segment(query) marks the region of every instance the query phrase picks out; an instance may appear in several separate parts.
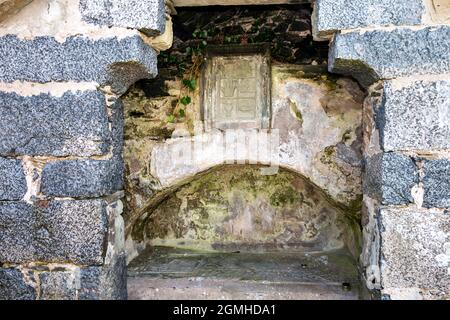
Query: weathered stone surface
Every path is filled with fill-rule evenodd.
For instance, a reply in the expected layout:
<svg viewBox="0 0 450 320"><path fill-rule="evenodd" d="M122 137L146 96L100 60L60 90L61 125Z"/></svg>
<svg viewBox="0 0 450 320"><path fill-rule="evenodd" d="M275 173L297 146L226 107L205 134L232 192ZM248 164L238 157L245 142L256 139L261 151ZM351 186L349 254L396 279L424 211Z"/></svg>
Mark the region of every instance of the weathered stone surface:
<svg viewBox="0 0 450 320"><path fill-rule="evenodd" d="M423 180L424 188L424 205L428 207L450 207L450 160L444 159L429 161L425 161L423 169L424 171L424 176Z"/></svg>
<svg viewBox="0 0 450 320"><path fill-rule="evenodd" d="M24 202L0 202L0 249L0 263L5 262L15 262L28 261L32 260L34 256L33 240L35 217L32 206Z"/></svg>
<svg viewBox="0 0 450 320"><path fill-rule="evenodd" d="M24 170L22 164L20 160L0 158L0 200L19 200L23 198L27 191L27 187ZM0 137L0 142L4 138ZM0 132L4 133L3 132L0 127Z"/></svg>
<svg viewBox="0 0 450 320"><path fill-rule="evenodd" d="M450 61L448 54L450 47L450 26L440 26L438 27L428 27L417 30L413 29L375 30L362 33L358 32L340 33L335 36L329 55L329 70L332 72L352 75L364 85L370 84L379 79L387 79L396 77L427 74L441 74L450 72Z"/></svg>
<svg viewBox="0 0 450 320"><path fill-rule="evenodd" d="M420 81L410 81L398 79L399 80L386 81L384 87L384 96L380 106L377 111L377 124L379 128L382 148L386 151L407 150L441 150L450 148L450 80Z"/></svg>
<svg viewBox="0 0 450 320"><path fill-rule="evenodd" d="M70 263L87 265L94 264L101 264L103 260L104 250L103 246L107 231L106 203L102 200L85 200L83 201L38 201L35 206L21 202L6 202L0 203L0 248L0 262L19 263L34 261Z"/></svg>
<svg viewBox="0 0 450 320"><path fill-rule="evenodd" d="M164 33L165 27L165 0L160 0L80 0L80 9L83 19L88 22L104 26L115 26L138 29L150 36Z"/></svg>
<svg viewBox="0 0 450 320"><path fill-rule="evenodd" d="M25 282L24 277L21 271L13 268L0 268L0 300L34 300L36 297L36 293L34 288L30 285Z"/></svg>
<svg viewBox="0 0 450 320"><path fill-rule="evenodd" d="M263 52L256 52L255 54L242 56L237 55L227 56L212 56L207 59L205 70L204 111L205 125L207 129L219 129L223 130L230 129L269 129L270 115L270 98L269 71L270 73L268 56Z"/></svg>
<svg viewBox="0 0 450 320"><path fill-rule="evenodd" d="M149 196L148 190L155 184L151 177L161 183L162 188L176 184L205 170L224 163L272 163L290 169L307 177L338 202L349 204L361 195L361 132L362 104L365 96L356 82L347 78L331 76L319 67L287 66L274 65L271 69L272 79L272 129L269 135L265 130L255 131L229 131L225 133L212 131L207 134L181 138L166 139L171 132L166 128L160 125L159 114L170 109L170 100L158 100L158 109L148 108L148 99L129 96L125 98L127 109L144 114L142 118L127 116L126 127L127 142L126 147L127 164L133 176L128 179L135 186L131 197L136 199L136 204ZM234 151L233 141L225 148L227 133L237 143ZM156 133L160 133L158 138L167 140L157 143L152 136ZM188 110L192 111L200 109L199 104L192 104ZM151 178L147 170L149 154L151 157L150 162ZM177 123L177 128L183 128L184 123ZM250 141L247 148L246 138ZM139 169L143 174L139 176Z"/></svg>
<svg viewBox="0 0 450 320"><path fill-rule="evenodd" d="M367 159L364 182L364 190L369 196L378 200L385 204L395 205L411 203L413 200L411 193L413 186L419 182L418 172L415 163L410 157L394 153L378 154Z"/></svg>
<svg viewBox="0 0 450 320"><path fill-rule="evenodd" d="M96 197L106 195L122 189L123 177L123 162L120 156L115 156L110 160L77 160L57 161L47 164L44 168L42 176L42 191L45 195L54 196L85 197Z"/></svg>
<svg viewBox="0 0 450 320"><path fill-rule="evenodd" d="M261 168L256 166L234 166L228 165L211 171L178 189L166 197L165 201L147 210L134 225L134 239L146 239L151 246L172 246L224 251L290 248L307 251L315 251L339 249L345 246L351 248L353 244L351 239L357 235L351 233L340 212L318 189L302 177L292 172L280 169L276 175L265 176L261 174ZM358 213L348 210L348 216L354 215L355 222L359 218Z"/></svg>
<svg viewBox="0 0 450 320"><path fill-rule="evenodd" d="M76 272L68 271L54 271L50 272L44 272L39 274L40 286L40 296L39 296L41 300L75 300L77 297L77 276Z"/></svg>
<svg viewBox="0 0 450 320"><path fill-rule="evenodd" d="M100 267L94 267L82 268L80 276L81 287L79 297L80 300L123 300L127 299L127 278L126 257L124 254L114 257L110 263Z"/></svg>
<svg viewBox="0 0 450 320"><path fill-rule="evenodd" d="M421 23L425 8L422 0L355 0L351 1L343 0L316 0L314 9L315 23L314 22L315 35L319 37L325 37L339 30L394 25L416 25Z"/></svg>
<svg viewBox="0 0 450 320"><path fill-rule="evenodd" d="M1 0L0 3L0 22L4 20L4 19L18 11L31 2L33 0Z"/></svg>
<svg viewBox="0 0 450 320"><path fill-rule="evenodd" d="M380 209L381 254L382 286L382 293L389 295L393 298L414 298L420 295L421 290L433 290L445 295L450 292L449 262L450 220L450 214L440 211L412 209L413 208L391 209Z"/></svg>
<svg viewBox="0 0 450 320"><path fill-rule="evenodd" d="M447 0L432 0L432 2L431 15L433 22L442 24L447 23L450 21L450 2Z"/></svg>
<svg viewBox="0 0 450 320"><path fill-rule="evenodd" d="M0 37L0 54L3 58L0 62L0 80L7 82L18 80L37 82L62 81L95 81L103 85L110 85L113 91L120 94L125 92L129 85L142 78L153 78L157 73L157 65L156 52L141 39L138 35L121 39L115 37L95 40L79 36L68 37L65 42L61 43L50 37L38 37L31 40L24 40L12 35Z"/></svg>
<svg viewBox="0 0 450 320"><path fill-rule="evenodd" d="M108 118L105 95L96 91L87 91L78 93L66 92L62 97L56 97L46 94L27 97L20 96L15 93L0 92L0 99L2 103L0 107L0 153L8 155L24 155L81 156L88 156L105 154L108 150L111 142L111 134L108 124Z"/></svg>

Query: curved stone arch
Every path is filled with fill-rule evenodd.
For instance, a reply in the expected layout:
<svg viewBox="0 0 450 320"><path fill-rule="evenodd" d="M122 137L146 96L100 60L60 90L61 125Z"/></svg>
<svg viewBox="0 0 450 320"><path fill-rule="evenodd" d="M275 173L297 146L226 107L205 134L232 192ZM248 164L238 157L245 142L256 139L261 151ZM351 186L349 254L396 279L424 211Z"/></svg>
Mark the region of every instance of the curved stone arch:
<svg viewBox="0 0 450 320"><path fill-rule="evenodd" d="M202 180L205 176L215 174L227 170L231 171L248 168L252 168L259 169L259 173L262 177L266 176L271 167L259 164L215 164L208 168L186 177L156 191L154 195L131 217L128 218L125 235L129 247L130 253L136 255L133 251L140 246L145 246L146 242L144 232L147 221L151 214L171 196L191 184ZM352 239L345 239L356 246L349 249L356 258L359 253L358 243L360 242L360 234L355 230L359 230L359 208L350 209L347 207L331 198L325 191L303 175L289 167L281 165L275 169L279 171L286 172L291 175L300 179L307 189L310 188L311 192L318 195L331 207L335 209L338 215L337 218L342 223L346 224L350 233L346 235Z"/></svg>

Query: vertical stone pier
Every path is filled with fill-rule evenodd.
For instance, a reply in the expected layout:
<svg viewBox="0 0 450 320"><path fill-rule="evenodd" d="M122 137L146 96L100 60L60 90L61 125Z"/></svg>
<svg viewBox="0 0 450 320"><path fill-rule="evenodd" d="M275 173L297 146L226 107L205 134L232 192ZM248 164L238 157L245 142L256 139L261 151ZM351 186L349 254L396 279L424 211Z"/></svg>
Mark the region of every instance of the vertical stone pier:
<svg viewBox="0 0 450 320"><path fill-rule="evenodd" d="M171 34L165 34L166 25L170 25L163 0L130 1L47 0L43 1L5 1L0 22L0 157L0 299L126 299L126 271L121 197L123 169L122 151L123 111L119 97L137 80L157 75L157 50L151 45L161 37L171 40Z"/></svg>
<svg viewBox="0 0 450 320"><path fill-rule="evenodd" d="M448 9L435 5L440 1L404 0L361 0L349 2L342 0L316 0L314 14L316 39L331 39L331 49L329 57L329 72L353 75L368 91L364 113L364 136L365 173L363 177L364 191L364 247L361 260L367 285L370 289L379 290L383 299L450 299L450 70L450 34L449 17L441 14Z"/></svg>

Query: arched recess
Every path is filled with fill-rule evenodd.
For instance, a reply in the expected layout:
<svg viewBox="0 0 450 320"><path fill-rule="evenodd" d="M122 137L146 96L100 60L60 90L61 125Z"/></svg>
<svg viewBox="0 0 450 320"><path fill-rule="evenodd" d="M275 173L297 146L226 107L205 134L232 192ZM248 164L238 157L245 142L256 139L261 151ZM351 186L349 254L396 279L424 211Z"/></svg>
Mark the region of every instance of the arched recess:
<svg viewBox="0 0 450 320"><path fill-rule="evenodd" d="M187 92L184 87L177 87L177 80L171 79L165 83L161 79L137 84L143 91L131 90L124 100L126 113L131 120L128 125L130 134L136 134L142 137L147 133L147 141L133 141L126 149L125 157L129 156L128 168L133 190L147 189L131 200L139 204L137 210L125 210L128 259L131 260L141 253L130 265L146 256L145 246L156 247L163 245L182 250L190 248L219 252L239 251L244 252L257 248L261 251L291 249L301 254L307 252L326 252L345 248L352 260L352 270L356 270L356 261L360 251L359 239L361 194L360 175L361 110L365 92L351 79L328 74L325 67L316 65L324 63L323 56L315 60L308 48L306 56L299 55L297 62L304 65L276 64L272 65L272 128L280 131L282 155L277 164L281 173L277 175L261 175L238 179L245 183L253 181L267 186L252 192L257 195L248 201L235 200L243 205L235 217L239 222L246 219L238 214L246 212L248 221L261 221L255 225L239 226L227 220L228 230L224 225L226 220L233 216L233 205L225 205L232 211L222 210L219 227L207 219L202 223L210 238L188 228L194 223L196 211L205 209L201 201L187 211L180 212L177 194L184 193L182 202L193 196L202 196L201 184L207 179L217 185L230 183L226 177L232 172L242 176L242 171L259 172L257 167L223 165L227 162L248 163L270 163L270 157L279 150L270 151L267 158L237 152L229 158L220 151L220 139L227 140L223 133L204 132L201 119L196 117L196 109L199 105L198 88ZM294 222L283 220L283 209L278 210L273 182L289 175L314 196L304 195L292 186L292 181L278 194L291 208ZM278 221L269 215L278 215L280 222L275 226L284 230L292 228L293 244L285 243L272 234L269 241L264 241L261 231L261 223L267 225L267 220ZM314 213L308 212L301 223L302 211L314 206L314 197L321 199L321 208L330 215L317 213L317 217L322 217L327 227L315 225ZM191 104L180 113L180 105L175 102L176 108L164 108L186 94L192 98ZM196 141L206 139L203 149L195 151ZM302 234L310 232L322 235L301 240ZM297 30L294 36L310 37L310 32ZM247 243L233 237L232 229L243 236ZM170 53L164 53L161 57L164 62L172 61ZM221 243L220 233L231 237L229 242ZM308 19L308 10L303 10L300 19ZM191 242L182 237L191 233L195 235ZM180 152L188 157L182 157L180 162L175 161ZM178 234L176 238L165 238L165 234ZM301 231L309 224L313 225L309 231ZM251 207L263 208L251 213ZM191 127L189 122L192 118L197 121ZM274 233L270 226L265 233ZM169 123L161 127L161 120ZM260 212L268 213L262 218ZM152 238L157 233L159 240ZM281 52L277 51L277 57L281 57ZM127 122L125 136L127 141ZM185 191L194 188L191 192Z"/></svg>
<svg viewBox="0 0 450 320"><path fill-rule="evenodd" d="M127 237L132 235L135 240L145 241L148 239L147 226L152 219L155 224L159 221L166 226L170 225L169 220L173 219L175 223L182 217L181 209L177 212L169 213L165 210L157 212L168 202L173 202L180 191L187 198L204 198L194 202L198 206L204 206L206 198L210 192L217 194L211 200L220 197L219 202L223 202L226 207L221 209L223 217L221 221L227 220L229 215L244 213L246 209L236 210L237 203L232 203L233 193L239 191L245 196L235 200L242 203L247 210L249 205L253 200L253 206L263 208L272 207L270 215L275 214L278 207L283 208L283 204L300 207L305 206L316 212L311 212L308 219L312 218L321 220L321 209L325 212L332 211L330 219L327 223L338 223L344 229L344 224L350 228L348 234L327 230L322 233L333 233L332 237L340 238L340 244L331 245L331 238L315 248L319 250L347 246L350 251L356 255L359 248L359 241L358 226L360 217L358 208L352 208L339 203L334 200L316 185L297 172L284 167L272 168L270 175L264 172L270 167L259 165L229 165L223 164L198 173L155 194L137 216L129 224L127 230ZM305 244L303 248L313 247L316 239L313 235ZM160 235L167 234L176 231L162 228L161 226ZM161 242L161 244L176 245L176 239L174 238L167 242ZM153 224L149 233L153 232L159 227ZM201 248L201 235L197 235L198 244ZM184 208L188 211L196 210L193 206ZM255 235L254 240L261 240L260 235ZM276 216L270 216L266 220L274 220ZM277 243L275 235L270 242ZM211 241L211 249L216 245ZM256 221L264 217L255 217ZM246 239L251 239L253 235L249 235ZM241 233L235 228L231 228L236 232ZM322 234L323 239L329 235ZM167 214L167 219L161 215ZM293 243L294 247L300 243ZM279 248L283 247L282 241ZM255 213L260 210L256 209Z"/></svg>
<svg viewBox="0 0 450 320"><path fill-rule="evenodd" d="M352 299L360 297L360 287L358 275L357 261L360 250L359 210L352 211L329 198L322 190L297 173L281 167L275 175L264 175L260 165L221 165L198 174L182 183L157 194L128 232L136 240L140 239L146 248L129 264L129 293L132 298L156 298L154 289L158 287L159 297L176 298L184 291L196 298L198 293L192 287L180 289L189 277L205 277L205 281L199 284L207 293L207 297L211 298L218 294L211 286L218 281L224 287L233 286L231 293L219 293L236 297L249 290L248 281L257 286L251 294L262 293L267 298L275 297L276 293L271 286L276 283L284 296L289 293L292 297L308 299L318 291L323 298L343 298ZM172 294L164 288L169 284L182 291ZM290 282L294 287L282 287L285 282Z"/></svg>

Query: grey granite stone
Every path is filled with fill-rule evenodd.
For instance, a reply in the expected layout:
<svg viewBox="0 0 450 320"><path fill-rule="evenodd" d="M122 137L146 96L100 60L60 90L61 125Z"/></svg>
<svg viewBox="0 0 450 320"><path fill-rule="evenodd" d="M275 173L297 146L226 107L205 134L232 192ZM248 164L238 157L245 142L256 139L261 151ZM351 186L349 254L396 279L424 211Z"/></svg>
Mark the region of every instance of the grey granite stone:
<svg viewBox="0 0 450 320"><path fill-rule="evenodd" d="M428 207L450 207L450 160L446 159L439 159L441 160L425 161L424 166L424 176L423 180L424 188L424 205Z"/></svg>
<svg viewBox="0 0 450 320"><path fill-rule="evenodd" d="M52 201L48 203L43 203L36 206L37 215L36 220L35 243L35 259L39 261L58 262L69 262L84 265L99 265L103 263L104 249L104 245L107 234L107 222L106 203L102 200L80 200L78 201Z"/></svg>
<svg viewBox="0 0 450 320"><path fill-rule="evenodd" d="M22 272L16 269L12 268L0 268L0 300L34 300L36 297L36 293L34 287L26 283L23 276Z"/></svg>
<svg viewBox="0 0 450 320"><path fill-rule="evenodd" d="M108 222L106 207L106 202L101 200L58 201L37 201L34 206L23 202L0 202L0 255L0 263L24 263L34 261L62 263L72 263L84 265L101 265L103 261Z"/></svg>
<svg viewBox="0 0 450 320"><path fill-rule="evenodd" d="M114 257L110 264L105 264L104 266L83 268L81 271L81 275L80 279L81 287L79 297L80 300L127 300L127 277L126 258L125 253Z"/></svg>
<svg viewBox="0 0 450 320"><path fill-rule="evenodd" d="M381 251L382 293L401 299L402 292L406 291L410 295L420 295L421 290L434 290L448 295L450 284L450 278L448 273L450 249L448 242L450 235L450 216L448 212L409 208L387 209L380 209L379 219L381 242Z"/></svg>
<svg viewBox="0 0 450 320"><path fill-rule="evenodd" d="M124 93L131 84L140 79L154 77L157 73L157 53L137 35L123 38L108 38L95 40L80 36L69 37L62 44L51 37L38 37L31 40L23 40L14 35L0 36L0 81L11 82L18 80L36 82L65 81L95 81L103 85L110 85L113 91L119 94Z"/></svg>
<svg viewBox="0 0 450 320"><path fill-rule="evenodd" d="M441 74L450 72L450 61L449 57L450 45L450 26L439 26L437 27L428 27L416 30L406 28L390 30L375 30L362 33L358 32L341 33L337 34L332 44L329 56L329 68L330 72L352 75L364 85L368 85L380 79L388 79L397 77L427 74Z"/></svg>
<svg viewBox="0 0 450 320"><path fill-rule="evenodd" d="M0 200L19 200L23 198L27 191L27 187L25 175L21 160L0 158ZM1 125L0 126L0 132L2 132ZM0 123L2 121L0 118Z"/></svg>
<svg viewBox="0 0 450 320"><path fill-rule="evenodd" d="M397 80L386 81L384 87L384 96L380 106L377 111L377 124L379 129L381 141L381 147L386 151L409 150L441 150L450 148L450 81L446 80L426 81L415 81L397 84Z"/></svg>
<svg viewBox="0 0 450 320"><path fill-rule="evenodd" d="M366 164L365 176L363 180L363 184L364 192L371 197L380 201L384 204L397 205L411 203L413 202L411 191L412 187L419 182L418 172L414 161L410 158L401 154L391 153L384 153L375 155L367 159Z"/></svg>
<svg viewBox="0 0 450 320"><path fill-rule="evenodd" d="M77 274L72 271L53 271L51 272L44 272L39 274L40 286L39 285L40 291L40 300L73 300L77 299Z"/></svg>
<svg viewBox="0 0 450 320"><path fill-rule="evenodd" d="M44 168L42 176L42 191L45 195L65 197L64 196L81 198L82 197L96 197L110 194L122 189L123 179L123 162L121 156L117 155L110 160L70 160L50 162Z"/></svg>
<svg viewBox="0 0 450 320"><path fill-rule="evenodd" d="M84 156L101 155L108 152L111 141L111 134L108 124L108 117L105 96L97 91L87 91L78 93L66 92L62 97L56 97L46 94L27 97L20 96L15 93L0 92L0 99L2 103L0 107L0 153L8 155L40 155L63 156Z"/></svg>
<svg viewBox="0 0 450 320"><path fill-rule="evenodd" d="M158 35L164 33L165 27L165 0L160 0L80 0L80 10L82 17L85 21L99 25L112 27L114 26L138 29L150 36Z"/></svg>
<svg viewBox="0 0 450 320"><path fill-rule="evenodd" d="M112 104L111 109L112 110L110 118L112 135L112 140L113 154L116 156L121 156L123 152L124 140L124 107L122 102L120 99L116 99L114 103Z"/></svg>
<svg viewBox="0 0 450 320"><path fill-rule="evenodd" d="M0 263L11 262L20 262L33 260L34 254L33 237L35 218L32 206L24 202L0 202Z"/></svg>
<svg viewBox="0 0 450 320"><path fill-rule="evenodd" d="M422 0L354 0L350 1L346 0L316 0L314 10L314 27L315 35L321 37L327 36L339 30L394 25L398 26L403 25L416 25L421 23L425 8Z"/></svg>

